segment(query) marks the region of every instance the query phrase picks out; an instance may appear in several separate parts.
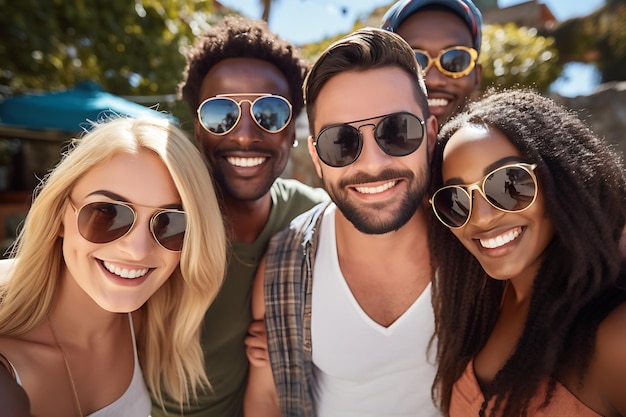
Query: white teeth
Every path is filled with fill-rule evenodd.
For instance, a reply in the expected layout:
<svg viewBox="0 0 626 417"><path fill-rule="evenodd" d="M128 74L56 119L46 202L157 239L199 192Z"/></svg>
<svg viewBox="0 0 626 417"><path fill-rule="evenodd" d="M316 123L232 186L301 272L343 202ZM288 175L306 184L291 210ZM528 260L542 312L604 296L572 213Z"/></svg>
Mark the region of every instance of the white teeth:
<svg viewBox="0 0 626 417"><path fill-rule="evenodd" d="M396 185L397 181L391 181L389 182L384 184L376 187L365 187L363 186L359 187L355 187L356 190L361 193L366 194L373 194L380 193Z"/></svg>
<svg viewBox="0 0 626 417"><path fill-rule="evenodd" d="M134 270L129 270L124 268L120 268L107 262L103 262L103 264L108 271L123 278L132 279L141 277L145 275L149 270L149 268Z"/></svg>
<svg viewBox="0 0 626 417"><path fill-rule="evenodd" d="M506 233L501 235L494 238L486 239L479 239L481 246L491 249L497 248L509 243L518 237L521 233L521 229L518 227Z"/></svg>
<svg viewBox="0 0 626 417"><path fill-rule="evenodd" d="M441 107L446 106L449 102L449 100L441 98L430 98L429 97L428 102L429 107Z"/></svg>
<svg viewBox="0 0 626 417"><path fill-rule="evenodd" d="M249 158L233 157L226 157L227 160L231 165L241 167L252 167L257 166L263 163L266 158L262 157Z"/></svg>

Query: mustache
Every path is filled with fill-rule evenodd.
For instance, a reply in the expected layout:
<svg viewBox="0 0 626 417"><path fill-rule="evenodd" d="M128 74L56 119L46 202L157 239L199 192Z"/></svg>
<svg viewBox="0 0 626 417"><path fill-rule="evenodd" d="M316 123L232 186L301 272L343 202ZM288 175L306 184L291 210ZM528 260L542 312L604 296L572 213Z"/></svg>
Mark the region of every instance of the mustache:
<svg viewBox="0 0 626 417"><path fill-rule="evenodd" d="M338 186L343 188L344 187L352 186L360 184L378 182L382 182L400 178L407 178L412 181L414 173L408 170L387 169L380 172L375 175L365 172L358 172L348 177L342 179L338 182Z"/></svg>

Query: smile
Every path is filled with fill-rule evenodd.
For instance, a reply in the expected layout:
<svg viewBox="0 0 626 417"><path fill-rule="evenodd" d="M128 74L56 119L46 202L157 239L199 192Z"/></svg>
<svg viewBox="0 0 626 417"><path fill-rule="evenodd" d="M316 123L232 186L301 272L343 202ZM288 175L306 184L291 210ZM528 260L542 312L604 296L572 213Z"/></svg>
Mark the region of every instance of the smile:
<svg viewBox="0 0 626 417"><path fill-rule="evenodd" d="M354 188L360 193L367 194L375 194L383 192L393 187L397 184L397 181L391 181L386 183L379 186L373 187L358 186Z"/></svg>
<svg viewBox="0 0 626 417"><path fill-rule="evenodd" d="M431 98L427 99L429 107L443 107L447 105L450 101L450 100L442 98Z"/></svg>
<svg viewBox="0 0 626 417"><path fill-rule="evenodd" d="M479 239L480 245L485 248L494 249L505 245L511 242L516 239L521 235L522 231L522 227L517 227L507 232L495 237L487 239Z"/></svg>
<svg viewBox="0 0 626 417"><path fill-rule="evenodd" d="M226 159L228 163L234 166L241 167L252 167L260 165L268 158L262 157L245 158L239 157L227 157Z"/></svg>
<svg viewBox="0 0 626 417"><path fill-rule="evenodd" d="M102 262L103 266L110 272L123 278L130 279L138 278L144 276L149 270L149 268L137 269L131 269L121 268L104 261Z"/></svg>

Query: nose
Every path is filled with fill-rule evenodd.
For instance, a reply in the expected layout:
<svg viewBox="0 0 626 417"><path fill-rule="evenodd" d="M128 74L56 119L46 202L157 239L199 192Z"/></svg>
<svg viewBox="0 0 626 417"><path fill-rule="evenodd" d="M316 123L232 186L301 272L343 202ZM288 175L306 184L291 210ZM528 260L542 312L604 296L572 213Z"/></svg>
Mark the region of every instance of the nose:
<svg viewBox="0 0 626 417"><path fill-rule="evenodd" d="M233 131L226 135L227 139L237 142L242 147L249 147L252 143L261 141L261 136L259 133L259 127L253 119L251 113L249 103L241 102L241 115L239 120Z"/></svg>
<svg viewBox="0 0 626 417"><path fill-rule="evenodd" d="M160 247L154 238L149 227L149 219L136 218L137 219L130 232L118 241L122 250L129 255L130 258L134 260L140 260L146 258L153 252Z"/></svg>
<svg viewBox="0 0 626 417"><path fill-rule="evenodd" d="M469 223L483 229L487 228L504 213L494 207L489 203L478 189L471 190L472 200L472 208Z"/></svg>
<svg viewBox="0 0 626 417"><path fill-rule="evenodd" d="M382 166L389 165L391 157L382 150L376 141L374 134L374 125L369 124L361 127L360 130L363 142L361 152L358 158L355 162L359 164L360 168L367 172L374 173L380 171Z"/></svg>
<svg viewBox="0 0 626 417"><path fill-rule="evenodd" d="M436 65L432 64L428 70L425 75L425 82L427 86L434 87L440 87L446 85L451 78L447 76L440 72Z"/></svg>

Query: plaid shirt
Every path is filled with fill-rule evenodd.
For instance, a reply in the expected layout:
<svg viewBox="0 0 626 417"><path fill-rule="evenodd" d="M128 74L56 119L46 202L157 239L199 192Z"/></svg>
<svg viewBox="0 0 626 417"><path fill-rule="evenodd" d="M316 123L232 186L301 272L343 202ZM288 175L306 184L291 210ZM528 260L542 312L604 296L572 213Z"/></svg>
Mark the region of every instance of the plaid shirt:
<svg viewBox="0 0 626 417"><path fill-rule="evenodd" d="M321 203L293 220L288 228L273 237L266 253L266 263L264 291L266 310L265 320L267 329L268 349L275 383L283 417L314 417L314 406L312 398L312 352L311 329L312 270L319 237L319 230L324 210L328 207L328 203Z"/></svg>

